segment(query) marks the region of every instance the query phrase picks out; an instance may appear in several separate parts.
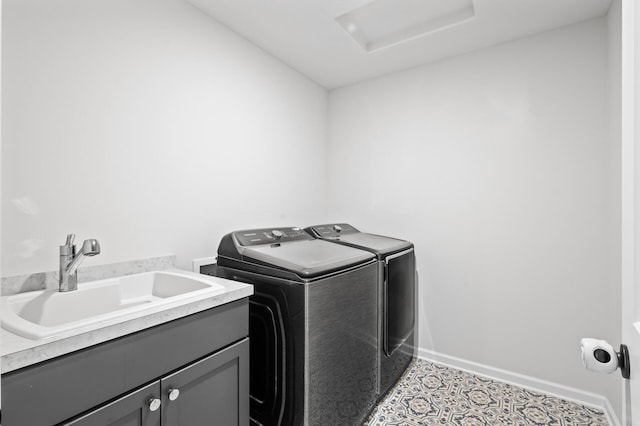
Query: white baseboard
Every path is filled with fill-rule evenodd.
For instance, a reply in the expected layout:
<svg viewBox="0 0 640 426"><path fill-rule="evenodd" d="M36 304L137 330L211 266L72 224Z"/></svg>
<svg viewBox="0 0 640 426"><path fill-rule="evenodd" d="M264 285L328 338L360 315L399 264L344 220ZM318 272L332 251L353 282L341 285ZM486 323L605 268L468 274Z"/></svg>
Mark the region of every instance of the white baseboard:
<svg viewBox="0 0 640 426"><path fill-rule="evenodd" d="M621 425L608 399L604 396L555 383L493 367L454 357L429 350L418 348L417 353L418 358L447 366L506 383L570 401L597 409L603 410L610 425L615 426Z"/></svg>

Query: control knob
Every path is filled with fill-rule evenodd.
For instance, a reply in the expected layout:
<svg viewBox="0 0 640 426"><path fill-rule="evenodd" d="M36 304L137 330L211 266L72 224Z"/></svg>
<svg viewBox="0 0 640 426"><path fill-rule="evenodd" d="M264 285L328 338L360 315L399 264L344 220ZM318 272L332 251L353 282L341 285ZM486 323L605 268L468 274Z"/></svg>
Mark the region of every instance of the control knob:
<svg viewBox="0 0 640 426"><path fill-rule="evenodd" d="M333 230L338 233L342 231L342 228L338 225L333 225Z"/></svg>
<svg viewBox="0 0 640 426"><path fill-rule="evenodd" d="M273 237L277 240L281 239L283 236L284 235L282 231L278 230L273 230L271 233Z"/></svg>

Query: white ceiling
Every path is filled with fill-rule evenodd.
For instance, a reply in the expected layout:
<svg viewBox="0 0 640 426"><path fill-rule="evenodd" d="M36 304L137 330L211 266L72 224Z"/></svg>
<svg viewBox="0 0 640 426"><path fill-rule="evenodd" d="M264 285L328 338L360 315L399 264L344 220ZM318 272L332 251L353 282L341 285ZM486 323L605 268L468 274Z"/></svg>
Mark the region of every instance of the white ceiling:
<svg viewBox="0 0 640 426"><path fill-rule="evenodd" d="M331 89L483 48L544 31L604 15L610 6L611 0L466 0L472 7L473 15L457 24L448 23L443 29L434 30L434 26L425 20L425 35L409 34L408 41L370 45L377 48L368 50L365 42L355 34L353 38L346 26L355 33L355 24L349 25L342 16L355 17L367 15L376 6L395 6L372 24L384 26L404 16L416 26L414 17L425 4L434 7L433 15L442 4L440 0L186 0L208 15L326 88Z"/></svg>

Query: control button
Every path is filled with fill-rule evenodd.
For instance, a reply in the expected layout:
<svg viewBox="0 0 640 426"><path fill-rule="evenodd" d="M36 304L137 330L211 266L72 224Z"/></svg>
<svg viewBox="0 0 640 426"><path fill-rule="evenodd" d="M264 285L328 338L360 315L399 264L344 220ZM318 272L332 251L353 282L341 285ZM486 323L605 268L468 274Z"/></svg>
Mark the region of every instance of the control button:
<svg viewBox="0 0 640 426"><path fill-rule="evenodd" d="M341 232L342 230L342 228L338 225L333 225L333 230L337 232Z"/></svg>
<svg viewBox="0 0 640 426"><path fill-rule="evenodd" d="M282 231L278 230L273 230L271 233L273 237L277 240L282 238L284 234L283 233Z"/></svg>

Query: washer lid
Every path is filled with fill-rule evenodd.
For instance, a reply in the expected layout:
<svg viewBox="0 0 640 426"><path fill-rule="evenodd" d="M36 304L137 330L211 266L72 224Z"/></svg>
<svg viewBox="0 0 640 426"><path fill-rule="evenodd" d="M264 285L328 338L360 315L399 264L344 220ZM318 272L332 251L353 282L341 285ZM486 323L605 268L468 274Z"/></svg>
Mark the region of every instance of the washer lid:
<svg viewBox="0 0 640 426"><path fill-rule="evenodd" d="M407 241L389 237L365 233L355 233L342 235L335 240L340 241L348 244L366 249L382 255L394 253L411 248L413 244Z"/></svg>
<svg viewBox="0 0 640 426"><path fill-rule="evenodd" d="M293 241L274 244L267 244L244 247L241 254L244 260L252 259L264 264L272 265L276 267L289 270L302 277L314 277L361 264L375 259L373 254L356 248L335 244L319 239Z"/></svg>
<svg viewBox="0 0 640 426"><path fill-rule="evenodd" d="M351 225L343 223L337 224L329 224L312 226L306 229L310 234L314 235L318 238L341 243L360 248L373 252L380 256L384 256L390 254L402 251L413 247L413 244L407 241L389 237L361 232Z"/></svg>

